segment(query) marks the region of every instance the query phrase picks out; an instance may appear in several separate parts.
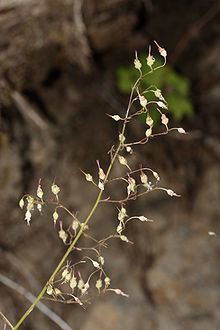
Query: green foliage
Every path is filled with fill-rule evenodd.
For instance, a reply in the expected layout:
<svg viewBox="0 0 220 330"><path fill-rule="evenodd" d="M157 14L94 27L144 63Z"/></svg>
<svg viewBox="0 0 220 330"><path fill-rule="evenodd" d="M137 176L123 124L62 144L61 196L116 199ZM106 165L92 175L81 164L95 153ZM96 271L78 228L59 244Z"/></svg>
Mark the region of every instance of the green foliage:
<svg viewBox="0 0 220 330"><path fill-rule="evenodd" d="M180 122L184 118L192 118L194 114L194 109L190 97L190 83L189 79L182 75L178 73L172 68L167 65L159 70L154 71L153 73L145 77L145 78L142 82L141 86L144 90L150 85L154 85L161 89L164 96L167 101L169 106L169 110L171 115L175 121ZM132 86L137 78L138 74L137 70L135 70L133 66L128 66L126 67L119 67L117 71L117 85L120 91L126 94L130 92ZM142 54L140 57L144 73L150 69L147 66L146 59ZM152 111L152 116L156 121L159 115L156 111ZM150 101L154 99L154 95L150 93L148 95L148 100ZM159 59L156 59L155 66L162 64Z"/></svg>

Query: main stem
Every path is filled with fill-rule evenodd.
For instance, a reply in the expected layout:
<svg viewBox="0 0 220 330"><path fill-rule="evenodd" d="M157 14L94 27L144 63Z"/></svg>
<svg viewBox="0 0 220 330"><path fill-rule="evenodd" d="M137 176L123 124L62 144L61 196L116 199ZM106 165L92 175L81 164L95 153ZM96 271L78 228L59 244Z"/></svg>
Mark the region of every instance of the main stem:
<svg viewBox="0 0 220 330"><path fill-rule="evenodd" d="M14 330L19 329L19 328L23 323L30 313L32 312L36 305L38 303L45 293L47 289L49 283L53 282L54 279L56 275L62 267L71 252L73 248L80 238L83 233L84 229L92 217L99 203L102 196L103 192L101 189L91 210L80 228L80 229L77 234L73 241L63 256L59 263L50 277L48 281L44 286L34 302L32 304L13 328L12 330ZM122 135L124 135L125 130L128 116L134 92L138 84L141 79L141 75L137 80L132 89L131 92L127 109L125 119L122 130ZM122 146L122 143L120 142L114 155L107 170L105 178L105 182L106 182L109 176L115 161Z"/></svg>

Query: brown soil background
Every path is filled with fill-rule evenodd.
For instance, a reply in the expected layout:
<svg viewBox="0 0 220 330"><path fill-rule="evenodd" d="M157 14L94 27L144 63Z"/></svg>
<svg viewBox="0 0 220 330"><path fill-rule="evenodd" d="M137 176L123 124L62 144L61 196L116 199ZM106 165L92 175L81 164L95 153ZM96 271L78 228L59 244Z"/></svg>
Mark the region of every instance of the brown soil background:
<svg viewBox="0 0 220 330"><path fill-rule="evenodd" d="M88 212L95 197L95 191L83 181L79 168L93 172L96 168L95 160L100 159L105 167L107 159L106 154L118 133L117 128L105 114L123 111L127 100L116 90L115 73L118 66L132 62L135 49L142 51L147 49L149 42L155 39L168 50L170 64L191 79L192 85L191 94L196 113L192 121L186 120L180 124L191 133L184 138L168 137L154 140L149 146L140 148L133 158L133 162L146 162L160 173L164 183L182 195L182 199L170 199L160 194L153 194L130 204L128 212L145 214L154 219L154 223L145 225L131 224L128 235L136 244L130 248L116 242L106 253L106 266L116 287L120 287L131 295L129 299L108 295L98 298L85 310L73 305L44 302L75 330L189 330L218 330L220 323L220 274L219 270L220 244L220 207L220 144L219 140L220 106L220 2L208 0L197 1L105 0L40 0L0 0L0 128L0 263L1 273L36 295L48 278L65 249L53 228L50 210L45 211L42 216L34 216L30 229L24 224L22 211L17 206L19 198L26 192L33 193L41 177L45 190L50 188L51 183L55 177L62 190L61 198L70 209L79 211L81 217ZM18 294L0 283L0 309L14 325L29 304L24 296ZM96 237L105 236L115 222L115 210L110 207L98 210L91 224L91 230ZM29 317L22 329L60 329L37 309ZM129 132L133 137L137 132L138 126ZM217 236L208 236L209 231L215 232Z"/></svg>

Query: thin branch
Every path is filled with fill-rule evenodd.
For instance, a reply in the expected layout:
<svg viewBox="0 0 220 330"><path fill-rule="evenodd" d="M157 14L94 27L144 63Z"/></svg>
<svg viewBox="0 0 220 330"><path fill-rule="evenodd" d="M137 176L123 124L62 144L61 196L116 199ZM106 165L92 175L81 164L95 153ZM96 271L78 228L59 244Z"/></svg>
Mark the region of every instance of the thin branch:
<svg viewBox="0 0 220 330"><path fill-rule="evenodd" d="M43 130L45 130L48 128L48 124L46 122L37 112L34 108L23 95L16 91L15 90L12 94L12 97L18 109L25 118L26 119L32 122L38 127Z"/></svg>
<svg viewBox="0 0 220 330"><path fill-rule="evenodd" d="M9 325L10 328L13 329L13 326L10 322L1 311L0 314L0 315L7 325Z"/></svg>
<svg viewBox="0 0 220 330"><path fill-rule="evenodd" d="M170 64L171 62L173 66L177 60L177 59L187 46L195 37L202 28L219 13L220 9L220 1L217 1L209 10L190 26L188 30L185 32L183 34L180 38L170 58Z"/></svg>

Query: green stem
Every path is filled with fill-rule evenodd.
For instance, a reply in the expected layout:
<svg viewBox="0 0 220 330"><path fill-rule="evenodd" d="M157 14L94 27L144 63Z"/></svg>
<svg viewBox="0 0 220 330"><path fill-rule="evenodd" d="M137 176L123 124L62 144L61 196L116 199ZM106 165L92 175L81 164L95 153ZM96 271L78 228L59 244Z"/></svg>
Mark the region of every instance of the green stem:
<svg viewBox="0 0 220 330"><path fill-rule="evenodd" d="M91 210L80 228L80 229L77 234L73 241L65 253L57 266L48 281L44 286L34 302L32 304L27 310L17 323L13 328L12 330L16 330L20 327L31 312L32 312L36 305L38 303L45 293L47 289L49 283L52 283L56 275L62 267L71 252L73 248L80 238L83 233L85 227L88 223L89 221L92 217L101 199L103 192L101 189ZM107 170L104 183L106 182L108 178L115 161L122 146L122 143L120 142L114 155ZM141 79L141 75L137 80L132 89L131 92L127 109L126 114L126 119L128 116L134 92L137 86ZM125 119L122 130L122 134L124 134L126 126L127 120Z"/></svg>

